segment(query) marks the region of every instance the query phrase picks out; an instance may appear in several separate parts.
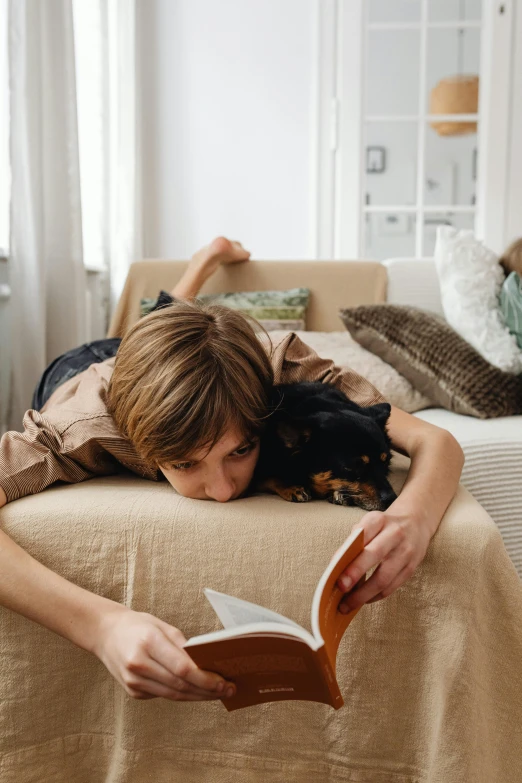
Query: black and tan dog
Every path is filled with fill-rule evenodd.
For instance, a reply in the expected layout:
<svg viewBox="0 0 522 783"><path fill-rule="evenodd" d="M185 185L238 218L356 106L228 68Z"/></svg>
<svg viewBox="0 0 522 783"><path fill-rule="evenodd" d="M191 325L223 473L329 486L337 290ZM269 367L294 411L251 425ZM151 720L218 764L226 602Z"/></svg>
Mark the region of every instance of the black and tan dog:
<svg viewBox="0 0 522 783"><path fill-rule="evenodd" d="M397 497L387 478L391 457L390 448L391 442L385 428L392 407L386 402L367 407L359 406L331 384L305 382L274 386L267 428L261 439L260 452L253 482L256 489L275 492L287 501L304 502L314 498L323 498L338 505L355 505L367 510L385 510Z"/></svg>

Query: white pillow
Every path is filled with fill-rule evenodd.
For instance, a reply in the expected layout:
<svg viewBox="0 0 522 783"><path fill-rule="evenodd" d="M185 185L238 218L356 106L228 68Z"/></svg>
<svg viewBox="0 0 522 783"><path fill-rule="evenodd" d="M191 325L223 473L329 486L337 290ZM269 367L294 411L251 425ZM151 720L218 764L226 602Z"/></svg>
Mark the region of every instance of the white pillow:
<svg viewBox="0 0 522 783"><path fill-rule="evenodd" d="M506 326L499 307L500 291L505 275L496 255L479 241L470 230L458 230L448 226L438 226L435 252L435 263L439 279L442 305L446 321L491 364L504 371L515 374L522 373L522 354L515 337Z"/></svg>

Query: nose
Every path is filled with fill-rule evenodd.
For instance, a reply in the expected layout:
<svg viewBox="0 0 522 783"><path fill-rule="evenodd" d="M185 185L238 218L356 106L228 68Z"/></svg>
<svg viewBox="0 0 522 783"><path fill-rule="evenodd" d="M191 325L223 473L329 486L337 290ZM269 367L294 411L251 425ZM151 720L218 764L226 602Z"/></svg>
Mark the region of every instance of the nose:
<svg viewBox="0 0 522 783"><path fill-rule="evenodd" d="M235 486L232 480L227 477L224 473L220 473L207 482L205 489L205 491L208 497L219 502L225 502L229 500L233 497L235 490Z"/></svg>
<svg viewBox="0 0 522 783"><path fill-rule="evenodd" d="M386 487L379 493L379 498L381 505L381 510L386 510L397 498L397 496L390 484Z"/></svg>

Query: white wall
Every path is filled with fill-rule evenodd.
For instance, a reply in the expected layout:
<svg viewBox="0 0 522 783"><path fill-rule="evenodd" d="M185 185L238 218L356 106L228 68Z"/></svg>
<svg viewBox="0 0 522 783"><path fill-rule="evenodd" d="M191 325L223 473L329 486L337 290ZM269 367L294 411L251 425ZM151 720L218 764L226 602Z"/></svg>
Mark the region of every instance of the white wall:
<svg viewBox="0 0 522 783"><path fill-rule="evenodd" d="M184 258L220 233L243 242L256 259L310 258L310 208L313 41L311 0L138 0L139 39L142 61L142 116L144 247L147 257Z"/></svg>

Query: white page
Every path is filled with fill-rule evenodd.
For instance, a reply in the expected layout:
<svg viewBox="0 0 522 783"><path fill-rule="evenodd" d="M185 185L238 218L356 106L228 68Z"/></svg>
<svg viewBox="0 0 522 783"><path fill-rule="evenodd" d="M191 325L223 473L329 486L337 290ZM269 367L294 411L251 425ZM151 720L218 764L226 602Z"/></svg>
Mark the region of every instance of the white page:
<svg viewBox="0 0 522 783"><path fill-rule="evenodd" d="M211 643L226 639L231 639L240 636L251 636L257 639L271 637L290 639L300 639L306 643L312 650L317 650L320 645L309 632L298 626L294 630L293 626L287 625L285 626L278 622L258 623L256 622L224 629L193 637L183 644L183 647L189 647L200 644Z"/></svg>
<svg viewBox="0 0 522 783"><path fill-rule="evenodd" d="M208 588L204 588L205 594L225 628L230 628L244 625L250 623L260 623L269 622L282 623L293 626L297 628L301 628L301 626L284 616L258 605Z"/></svg>

